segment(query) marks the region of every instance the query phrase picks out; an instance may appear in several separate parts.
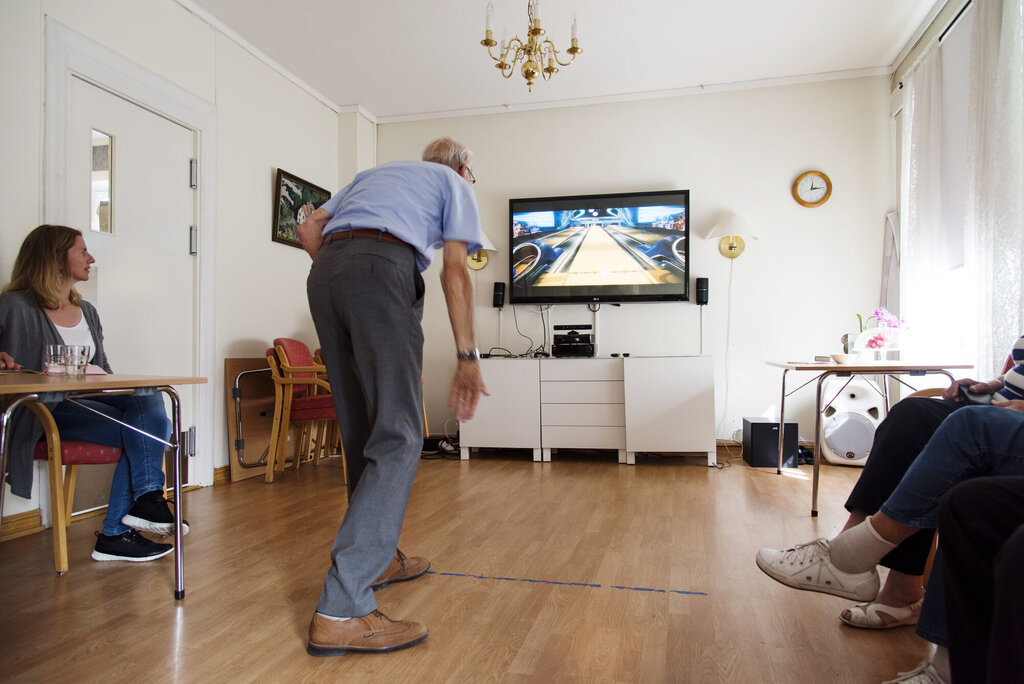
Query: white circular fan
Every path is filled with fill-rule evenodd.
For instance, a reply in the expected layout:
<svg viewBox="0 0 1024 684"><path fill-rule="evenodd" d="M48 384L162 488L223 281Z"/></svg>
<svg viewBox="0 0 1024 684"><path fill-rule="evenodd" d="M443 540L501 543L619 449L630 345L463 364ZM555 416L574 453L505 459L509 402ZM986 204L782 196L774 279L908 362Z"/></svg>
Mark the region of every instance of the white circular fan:
<svg viewBox="0 0 1024 684"><path fill-rule="evenodd" d="M884 416L884 404L882 396L876 385L859 376L852 379L833 377L826 382L823 391L823 401L829 402L823 413L819 438L822 457L830 463L862 466L868 458L873 441L875 429Z"/></svg>

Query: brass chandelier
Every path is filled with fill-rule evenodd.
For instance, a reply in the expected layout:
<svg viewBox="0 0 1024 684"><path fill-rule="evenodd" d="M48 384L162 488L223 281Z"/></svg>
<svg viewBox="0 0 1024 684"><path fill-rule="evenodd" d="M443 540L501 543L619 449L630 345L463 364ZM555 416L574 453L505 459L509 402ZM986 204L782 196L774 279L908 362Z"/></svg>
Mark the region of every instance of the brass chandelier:
<svg viewBox="0 0 1024 684"><path fill-rule="evenodd" d="M495 67L500 70L504 78L509 78L515 70L516 65L522 62L520 71L527 83L530 93L536 77L541 74L544 80L550 80L553 75L559 71L556 64L563 67L572 64L576 56L583 51L578 44L577 22L574 16L571 27L571 45L566 51L570 56L568 60L563 62L559 57L559 53L550 39L544 37L546 32L541 26L539 0L528 0L528 20L527 39L525 43L516 35L509 41L502 40L499 56L492 54L492 48L498 44L493 38L493 2L489 2L486 9L485 37L480 43L487 48L489 56L496 62Z"/></svg>

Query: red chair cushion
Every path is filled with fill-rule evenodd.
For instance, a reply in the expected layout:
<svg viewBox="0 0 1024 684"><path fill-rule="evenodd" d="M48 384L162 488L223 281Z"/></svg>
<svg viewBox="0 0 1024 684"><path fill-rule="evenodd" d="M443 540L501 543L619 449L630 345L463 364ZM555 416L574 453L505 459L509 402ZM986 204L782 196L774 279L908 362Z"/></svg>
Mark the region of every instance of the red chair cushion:
<svg viewBox="0 0 1024 684"><path fill-rule="evenodd" d="M90 464L105 464L118 462L122 453L122 449L118 447L111 447L88 442L62 441L61 448L62 464L67 465ZM48 460L47 442L44 440L37 442L33 457L37 460Z"/></svg>
<svg viewBox="0 0 1024 684"><path fill-rule="evenodd" d="M333 420L337 417L332 395L325 394L305 397L298 397L293 400L290 417L293 420Z"/></svg>

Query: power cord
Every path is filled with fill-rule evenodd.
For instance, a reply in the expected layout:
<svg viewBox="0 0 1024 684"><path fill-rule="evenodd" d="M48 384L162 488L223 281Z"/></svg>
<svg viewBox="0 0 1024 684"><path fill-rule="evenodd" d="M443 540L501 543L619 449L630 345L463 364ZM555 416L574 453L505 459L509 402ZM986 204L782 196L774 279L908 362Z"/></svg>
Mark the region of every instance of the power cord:
<svg viewBox="0 0 1024 684"><path fill-rule="evenodd" d="M445 422L444 431L444 437L438 440L437 444L433 450L428 450L424 449L421 453L421 460L461 460L461 454L457 435L453 438L449 431L449 425L456 419L450 418Z"/></svg>

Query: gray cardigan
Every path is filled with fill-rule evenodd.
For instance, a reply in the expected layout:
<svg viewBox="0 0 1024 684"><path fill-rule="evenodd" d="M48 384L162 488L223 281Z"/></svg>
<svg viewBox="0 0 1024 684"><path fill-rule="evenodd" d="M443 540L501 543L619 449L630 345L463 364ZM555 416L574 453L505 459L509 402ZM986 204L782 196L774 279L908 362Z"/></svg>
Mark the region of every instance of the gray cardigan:
<svg viewBox="0 0 1024 684"><path fill-rule="evenodd" d="M29 291L16 291L0 294L0 350L7 353L24 368L39 371L43 369L46 345L64 343L57 329ZM35 445L43 436L43 427L31 412L22 406L14 412L11 419L8 476L12 493L25 498L30 497L33 477L33 456ZM102 367L108 373L112 372L103 349L103 335L98 313L93 305L83 300L80 305L95 342L95 353L91 362ZM51 410L58 402L44 402Z"/></svg>

